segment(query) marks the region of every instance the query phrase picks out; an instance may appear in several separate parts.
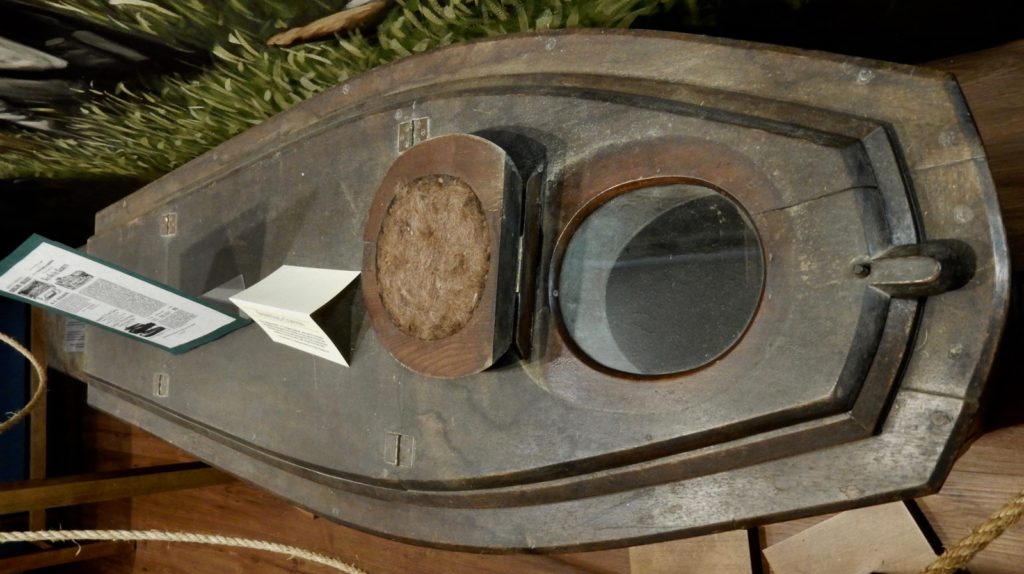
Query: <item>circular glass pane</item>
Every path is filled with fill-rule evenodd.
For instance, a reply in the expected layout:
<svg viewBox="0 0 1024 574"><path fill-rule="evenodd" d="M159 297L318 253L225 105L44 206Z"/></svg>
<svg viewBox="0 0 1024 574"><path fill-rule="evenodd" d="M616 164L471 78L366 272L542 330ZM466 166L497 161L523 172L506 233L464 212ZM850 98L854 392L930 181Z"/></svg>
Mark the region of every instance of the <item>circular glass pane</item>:
<svg viewBox="0 0 1024 574"><path fill-rule="evenodd" d="M726 352L742 335L756 310L763 286L763 259L756 233L744 212L727 197L710 188L693 185L673 184L640 188L607 201L587 217L570 240L560 270L558 285L559 307L564 324L577 346L598 364L625 373L649 375L676 373L703 366Z"/></svg>

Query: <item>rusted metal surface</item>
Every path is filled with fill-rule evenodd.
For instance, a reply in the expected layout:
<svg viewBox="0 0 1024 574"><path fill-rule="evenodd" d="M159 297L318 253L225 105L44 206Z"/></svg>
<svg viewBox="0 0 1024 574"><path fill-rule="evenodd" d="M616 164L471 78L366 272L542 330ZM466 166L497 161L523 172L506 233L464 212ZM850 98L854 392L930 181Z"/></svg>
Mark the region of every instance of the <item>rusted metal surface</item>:
<svg viewBox="0 0 1024 574"><path fill-rule="evenodd" d="M253 129L99 214L90 252L197 295L241 273L249 285L283 264L350 269L367 266L368 223L382 215L373 195L393 164L417 149L416 119L429 117L429 137L472 133L501 147L526 181L522 246L498 265L509 298L489 308L505 314L502 345L476 340L478 348L510 348L481 373L445 381L407 369L388 352L386 335L358 301L352 312L354 351L350 370L274 345L252 327L178 357L91 329L85 363L92 404L134 422L222 468L336 520L391 537L434 545L487 551L588 549L656 541L825 512L923 493L938 488L967 438L1006 314L1008 262L1002 224L980 142L954 80L942 74L888 64L682 35L576 31L505 38L432 52L361 76ZM748 214L763 254L763 292L746 332L719 357L698 369L652 376L626 375L590 360L562 324L556 285L567 245L580 224L608 198L656 183L696 184L726 194ZM152 395L155 372L175 380L166 397ZM177 213L177 234L161 234L161 216Z"/></svg>

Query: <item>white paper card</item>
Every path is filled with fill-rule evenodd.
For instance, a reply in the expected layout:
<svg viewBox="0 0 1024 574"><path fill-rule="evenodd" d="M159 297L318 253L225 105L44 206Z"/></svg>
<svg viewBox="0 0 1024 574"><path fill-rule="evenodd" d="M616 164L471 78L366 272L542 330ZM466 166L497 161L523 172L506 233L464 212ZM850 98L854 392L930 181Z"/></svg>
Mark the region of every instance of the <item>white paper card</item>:
<svg viewBox="0 0 1024 574"><path fill-rule="evenodd" d="M129 271L87 255L71 248L35 235L0 262L0 294L60 313L66 316L161 347L174 353L182 353L249 323L204 304L170 287L133 274Z"/></svg>
<svg viewBox="0 0 1024 574"><path fill-rule="evenodd" d="M229 298L237 307L251 317L268 335L275 342L289 346L348 367L348 362L336 345L315 320L313 315L339 295L358 278L360 272L354 271L314 268L285 265L251 287Z"/></svg>

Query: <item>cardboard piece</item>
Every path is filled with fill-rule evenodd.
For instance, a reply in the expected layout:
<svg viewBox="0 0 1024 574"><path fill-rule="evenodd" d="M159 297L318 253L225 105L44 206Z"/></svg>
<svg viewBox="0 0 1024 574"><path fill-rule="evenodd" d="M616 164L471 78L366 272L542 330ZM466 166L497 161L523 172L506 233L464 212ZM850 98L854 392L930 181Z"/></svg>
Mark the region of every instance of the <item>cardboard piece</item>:
<svg viewBox="0 0 1024 574"><path fill-rule="evenodd" d="M350 318L352 293L360 272L354 271L314 268L284 265L251 287L231 297L230 301L255 321L273 341L346 366L351 350Z"/></svg>
<svg viewBox="0 0 1024 574"><path fill-rule="evenodd" d="M835 574L867 574L875 572L889 574L916 574L933 561L936 555L926 537L903 502L897 502L843 512L802 532L765 549L764 553L774 574L814 574L824 572Z"/></svg>
<svg viewBox="0 0 1024 574"><path fill-rule="evenodd" d="M752 568L748 535L744 529L661 543L630 547L629 552L631 574L751 574Z"/></svg>

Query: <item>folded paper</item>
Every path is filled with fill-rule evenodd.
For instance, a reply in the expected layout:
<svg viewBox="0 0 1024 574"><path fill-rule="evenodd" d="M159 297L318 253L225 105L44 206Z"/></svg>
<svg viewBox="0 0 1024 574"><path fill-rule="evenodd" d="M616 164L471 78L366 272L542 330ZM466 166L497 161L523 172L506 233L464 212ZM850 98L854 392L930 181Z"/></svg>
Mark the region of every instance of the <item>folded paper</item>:
<svg viewBox="0 0 1024 574"><path fill-rule="evenodd" d="M351 294L360 272L284 265L251 287L229 298L237 307L255 321L268 335L272 341L295 348L345 366L349 364L346 356L351 350L350 316L351 310Z"/></svg>

